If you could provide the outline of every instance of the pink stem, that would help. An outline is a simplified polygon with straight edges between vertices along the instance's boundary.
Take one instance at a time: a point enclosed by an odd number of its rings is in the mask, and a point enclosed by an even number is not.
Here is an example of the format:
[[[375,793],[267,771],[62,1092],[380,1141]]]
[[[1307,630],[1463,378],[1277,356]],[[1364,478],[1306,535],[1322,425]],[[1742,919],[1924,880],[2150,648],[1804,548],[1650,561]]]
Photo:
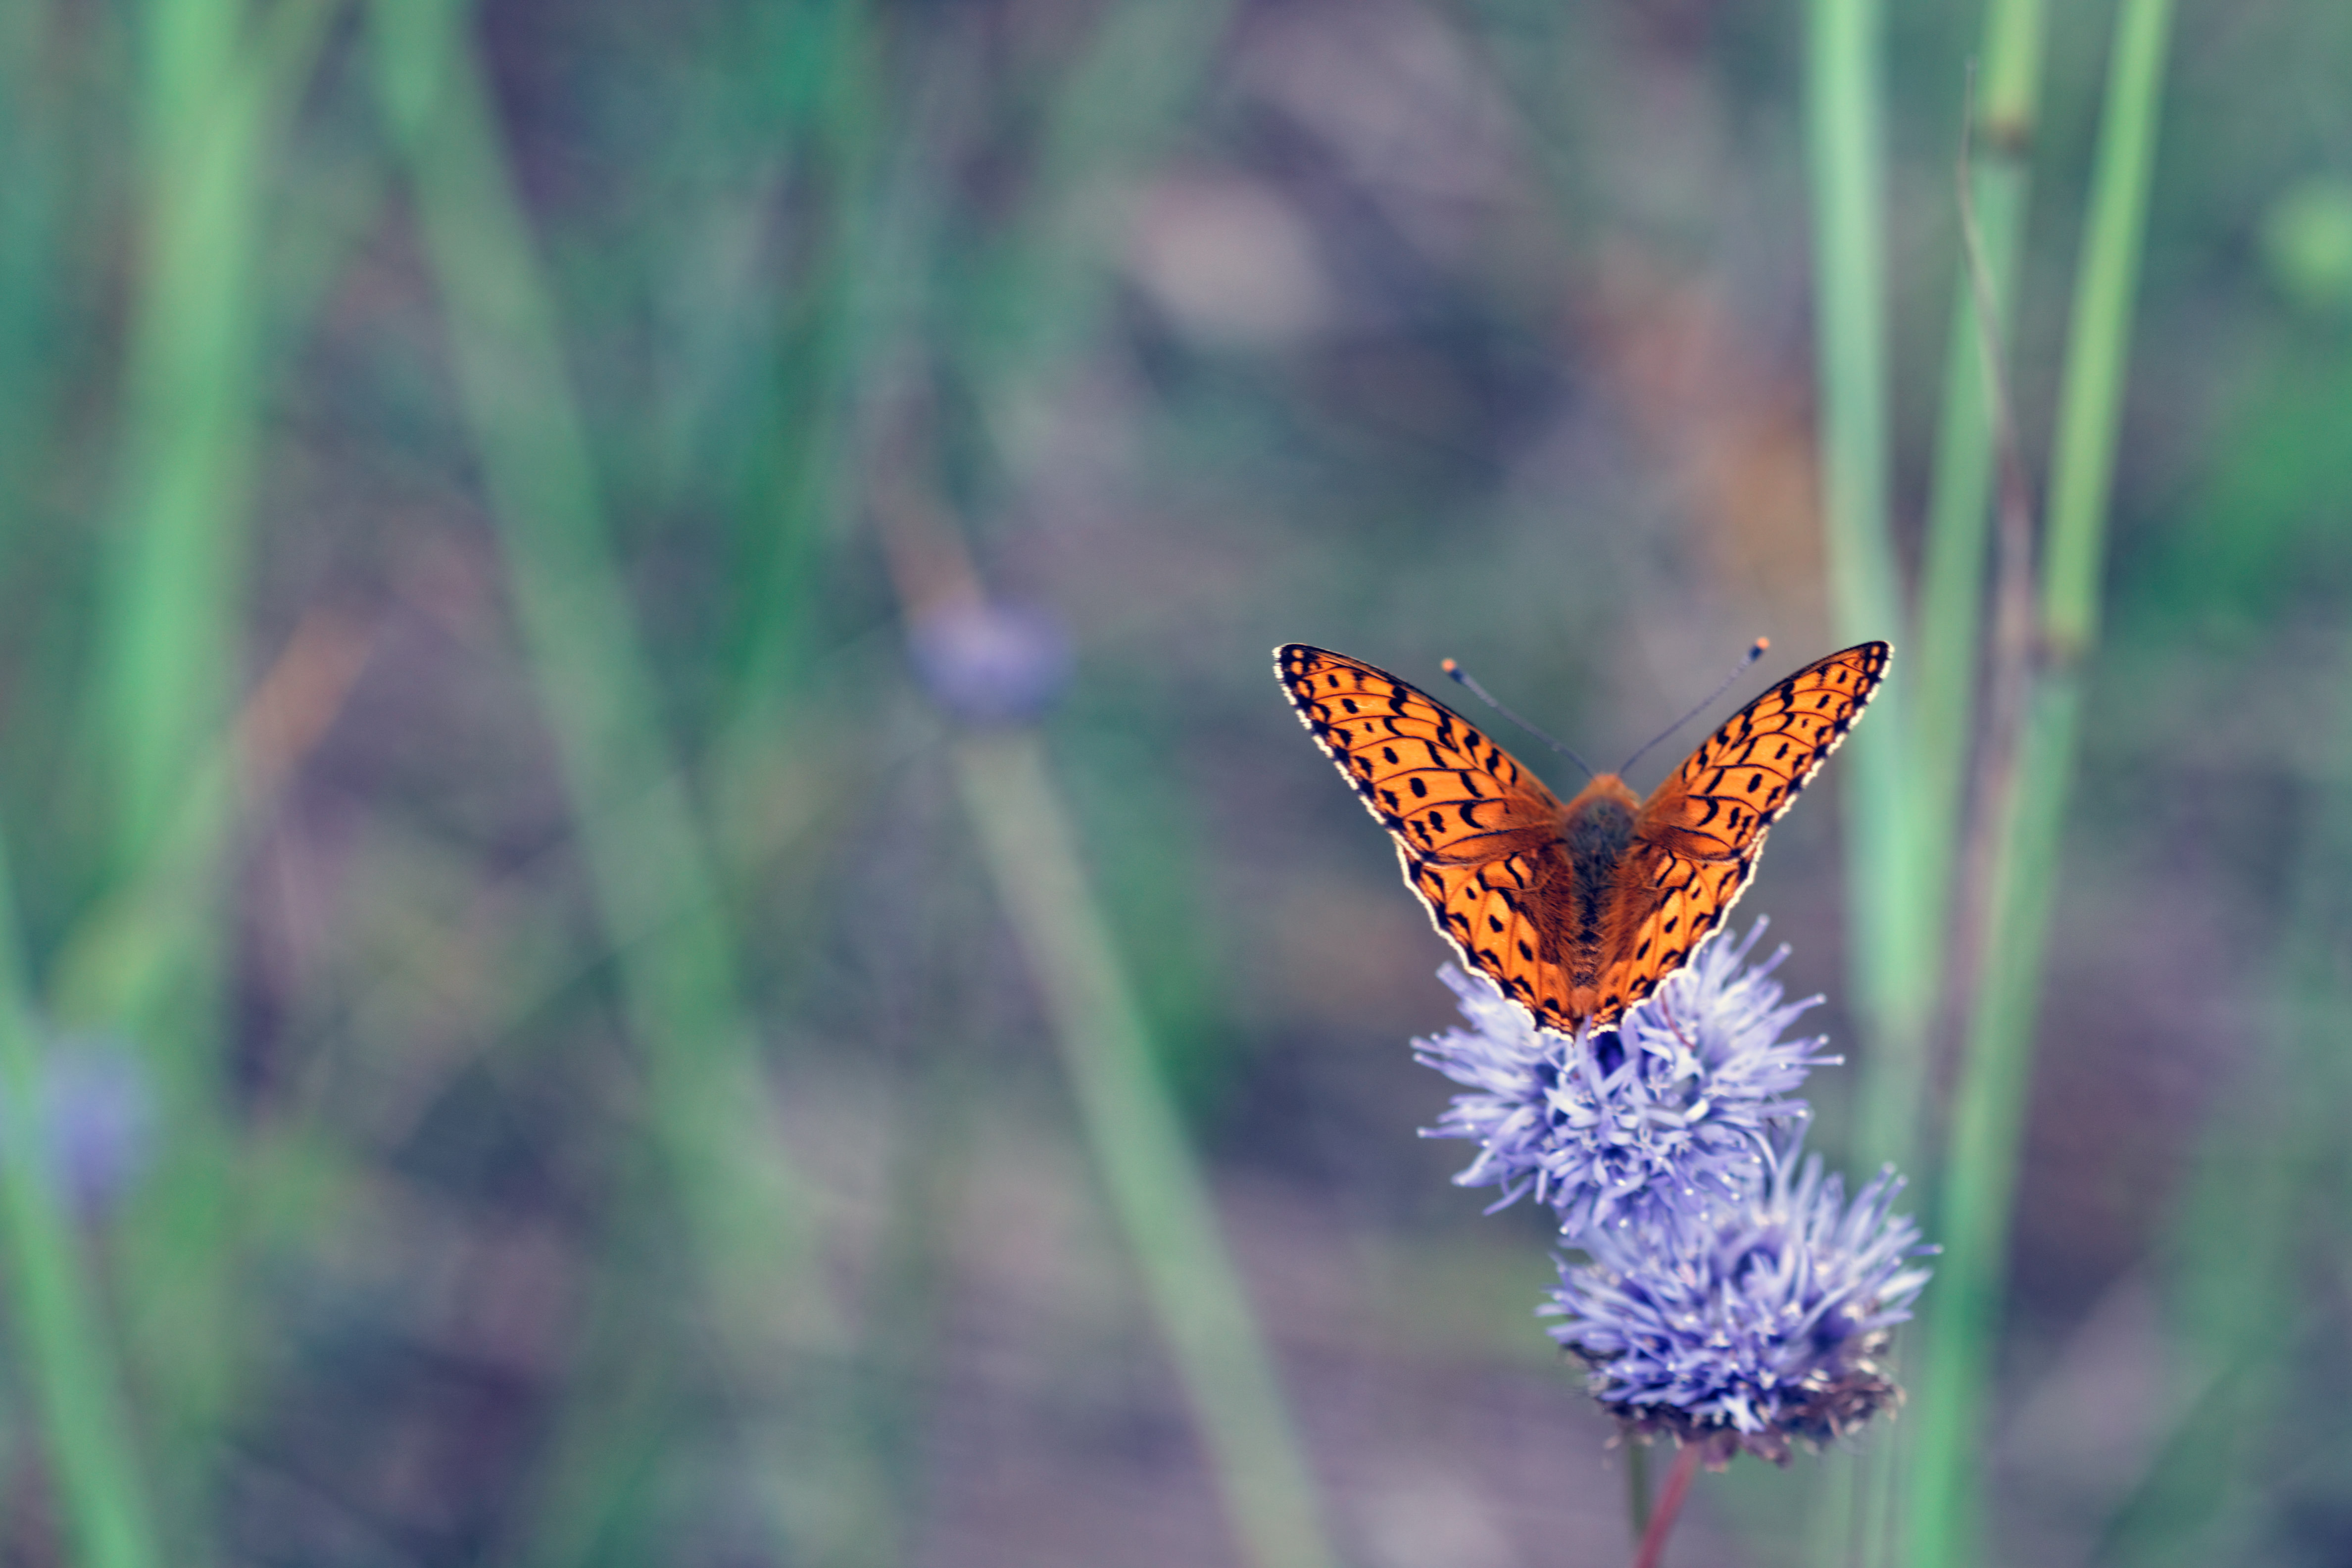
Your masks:
[[[1701,1457],[1702,1445],[1685,1442],[1681,1446],[1675,1463],[1659,1495],[1635,1560],[1634,1568],[1660,1568],[1667,1540],[1694,1478]]]

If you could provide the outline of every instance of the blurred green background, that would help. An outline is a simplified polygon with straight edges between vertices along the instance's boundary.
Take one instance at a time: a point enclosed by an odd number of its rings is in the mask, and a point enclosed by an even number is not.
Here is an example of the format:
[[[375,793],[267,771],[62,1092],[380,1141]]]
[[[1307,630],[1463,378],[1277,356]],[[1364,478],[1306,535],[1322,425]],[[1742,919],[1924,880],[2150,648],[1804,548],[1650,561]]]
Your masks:
[[[17,930],[0,933],[8,1378],[0,1386],[0,1563],[355,1564],[1275,1563],[1488,1568],[1626,1562],[1620,1452],[1530,1314],[1551,1274],[1545,1224],[1447,1184],[1465,1151],[1417,1139],[1446,1096],[1406,1043],[1451,1021],[1441,942],[1269,676],[1276,642],[1327,644],[1431,685],[1445,655],[1605,766],[1684,709],[1760,633],[1775,648],[1727,704],[1860,635],[1824,539],[1815,360],[1816,295],[1806,46],[1836,7],[1702,0],[0,0],[0,812]],[[1979,1451],[1982,1562],[2352,1562],[2345,961],[2352,923],[2352,9],[2323,0],[2231,0],[2174,18],[2108,517],[2106,637],[2089,657],[2009,1234],[1992,1244]],[[1894,6],[1879,37],[1888,532],[1899,573],[1920,572],[1960,249],[1954,186],[1976,7]],[[1917,1133],[1871,1132],[1858,1084],[1902,1079],[1851,998],[1853,784],[1844,756],[1782,826],[1748,896],[1850,1066],[1815,1075],[1816,1144],[1853,1171],[1903,1151],[1930,1232],[1966,984],[1937,1016]],[[2030,149],[2032,194],[2006,327],[2026,467],[2048,468],[2116,9],[2054,8]],[[1843,1526],[1853,1459],[1703,1479],[1673,1561],[1767,1564],[1886,1560]],[[945,628],[928,669],[1053,697],[1033,731],[943,713],[908,659],[909,621]],[[953,635],[975,586],[1008,606],[1009,673]]]

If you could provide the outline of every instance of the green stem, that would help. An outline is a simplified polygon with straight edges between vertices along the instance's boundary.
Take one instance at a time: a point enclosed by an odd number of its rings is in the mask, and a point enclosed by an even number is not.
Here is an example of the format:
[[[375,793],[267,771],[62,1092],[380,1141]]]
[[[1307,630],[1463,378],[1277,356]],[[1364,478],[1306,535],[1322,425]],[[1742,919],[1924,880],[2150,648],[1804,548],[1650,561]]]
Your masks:
[[[2032,1035],[2079,707],[2079,693],[2072,680],[2052,680],[2032,694],[2007,809],[1997,822],[1982,960],[1946,1152],[1939,1261],[1916,1393],[1919,1416],[1911,1500],[1911,1561],[1924,1568],[1955,1568],[1978,1561],[1976,1451],[2000,1323],[2009,1224],[2021,1125],[2031,1076]]]
[[[2054,441],[2042,618],[2052,658],[2069,669],[2085,658],[2096,635],[2105,536],[2149,189],[2152,182],[2172,0],[2125,0],[2118,22],[2073,310],[2073,339],[2063,370]]]
[[[1627,1501],[1631,1540],[1638,1543],[1646,1533],[1652,1514],[1653,1498],[1650,1478],[1649,1445],[1641,1438],[1629,1433],[1625,1438]]]
[[[1905,618],[1888,505],[1881,99],[1878,72],[1880,14],[1876,0],[1811,0],[1807,93],[1814,205],[1821,463],[1833,631],[1841,643],[1883,638],[1903,644]],[[1846,863],[1854,999],[1871,1070],[1916,1077],[1931,999],[1930,969],[1910,874],[1914,832],[1903,754],[1908,733],[1906,659],[1899,653],[1868,722],[1858,726],[1841,770],[1847,821]]]
[[[372,10],[379,94],[404,155],[433,277],[446,312],[456,382],[482,465],[524,643],[552,732],[597,911],[615,959],[622,1011],[643,1063],[648,1139],[665,1190],[682,1206],[730,1386],[752,1430],[743,1444],[758,1471],[757,1497],[786,1557],[821,1563],[888,1556],[895,1534],[859,1444],[790,1444],[779,1422],[794,1407],[781,1385],[814,1358],[838,1357],[845,1334],[811,1270],[814,1219],[771,1112],[772,1096],[737,972],[738,942],[669,741],[618,566],[583,425],[565,371],[551,289],[520,203],[458,0],[381,0]]]
[[[1991,500],[1998,437],[1992,412],[1995,392],[1975,287],[1963,258],[1955,287],[1920,583],[1912,778],[1918,840],[1915,891],[1929,951],[1942,951],[1975,726]],[[2042,0],[1997,0],[1988,10],[1972,114],[1974,159],[1964,175],[1970,183],[1986,286],[1999,315],[1990,331],[2004,337],[2014,325],[2013,301],[2025,237],[2042,26]],[[1925,1078],[1916,1071],[1872,1073],[1864,1087],[1864,1146],[1900,1161],[1916,1145]]]
[[[220,903],[236,801],[230,720],[238,675],[247,533],[263,438],[262,259],[268,184],[282,128],[311,72],[334,6],[330,0],[290,0],[258,20],[245,4],[159,0],[139,12],[143,109],[140,266],[126,342],[113,531],[103,563],[85,768],[96,772],[107,808],[106,888],[52,966],[58,1016],[124,1035],[141,1047],[159,1093],[160,1168],[131,1198],[116,1226],[124,1326],[151,1414],[162,1510],[178,1540],[203,1539],[199,1521],[214,1505],[211,1471],[247,1361],[233,1300],[236,1151],[223,1113],[218,1029],[226,956]]]
[[[1335,1562],[1318,1517],[1314,1489],[1240,1279],[1223,1247],[1210,1193],[1151,1056],[1140,1014],[1113,950],[1035,737],[1019,732],[970,737],[956,748],[959,777],[982,849],[1044,997],[1113,1215],[1129,1243],[1195,1414],[1237,1534],[1249,1559],[1262,1568],[1317,1568]]]
[[[159,1568],[164,1561],[138,1470],[122,1397],[123,1379],[107,1339],[107,1322],[67,1209],[47,1167],[48,1130],[40,1123],[41,1073],[5,847],[0,843],[0,1245],[5,1245],[8,1293],[23,1374],[29,1380],[77,1563],[88,1568]]]
[[[721,825],[759,820],[781,769],[802,749],[791,725],[791,709],[804,689],[797,667],[812,645],[822,553],[847,527],[857,449],[859,379],[901,324],[892,308],[908,300],[906,250],[884,178],[885,88],[878,23],[864,0],[825,0],[812,28],[811,52],[824,62],[802,157],[820,173],[824,206],[812,219],[814,254],[793,300],[780,350],[789,364],[764,437],[773,454],[755,504],[763,526],[752,563],[734,696],[712,749],[714,814]],[[920,126],[898,126],[901,135],[919,135]]]
[[[215,743],[232,700],[245,531],[259,442],[259,289],[263,188],[277,132],[314,59],[334,5],[323,0],[282,4],[258,33],[246,5],[211,0],[159,0],[146,10],[147,121],[142,278],[126,357],[121,542],[112,563],[102,742],[117,816],[116,869],[130,876],[174,813],[184,769]]]
[[[1895,1118],[1878,1107],[1916,1099],[1933,999],[1933,971],[1922,907],[1911,872],[1917,828],[1906,767],[1910,720],[1902,591],[1893,539],[1888,489],[1888,407],[1885,319],[1881,11],[1876,0],[1809,0],[1806,90],[1815,254],[1820,463],[1832,628],[1841,644],[1884,637],[1899,647],[1872,716],[1851,739],[1842,773],[1851,982],[1864,1077],[1856,1140],[1873,1159],[1898,1159],[1906,1152]],[[1811,1502],[1807,1541],[1826,1563],[1851,1550],[1857,1498],[1851,1460],[1832,1458]]]
[[[2097,592],[2162,88],[2170,0],[2124,0],[2110,66],[2058,415],[2040,632],[2045,663],[2026,707],[2014,773],[1999,800],[1975,995],[1945,1167],[1940,1238],[1945,1244],[1916,1395],[1921,1416],[1910,1520],[1910,1561],[1919,1568],[1955,1568],[1980,1557],[1977,1453],[2005,1280],[2005,1259],[2049,917],[2078,733],[2085,659],[2097,626]]]

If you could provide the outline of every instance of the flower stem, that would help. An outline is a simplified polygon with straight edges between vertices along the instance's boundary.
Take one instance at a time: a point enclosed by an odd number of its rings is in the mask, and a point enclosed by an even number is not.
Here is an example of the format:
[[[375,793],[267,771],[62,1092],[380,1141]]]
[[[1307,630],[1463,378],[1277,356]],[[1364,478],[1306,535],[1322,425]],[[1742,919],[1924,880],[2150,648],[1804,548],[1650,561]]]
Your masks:
[[[2012,339],[2029,201],[2044,26],[2042,0],[1997,0],[1986,9],[1979,69],[1973,73],[1965,115],[1959,190],[1964,245],[1955,289],[1918,594],[1915,767],[1909,775],[1918,801],[1919,858],[1914,868],[1931,945],[1942,950],[1946,934],[1967,930],[1949,907],[1975,742],[1994,488],[2005,443],[1995,411],[2009,398],[2000,363],[2001,347]],[[1871,1109],[1864,1124],[1885,1131],[1891,1150],[1907,1150],[1917,1132],[1921,1083],[1915,1080]],[[1943,997],[1969,973],[1947,952]]]
[[[492,100],[472,0],[414,0],[371,8],[377,92],[412,198],[426,268],[446,321],[452,379],[478,459],[518,624],[572,815],[586,884],[613,959],[616,998],[641,1067],[646,1143],[690,1245],[698,1323],[741,1416],[745,1492],[780,1557],[811,1562],[887,1556],[896,1528],[878,1460],[846,1423],[816,1415],[820,1369],[841,1361],[851,1332],[817,1266],[821,1216],[778,1130],[761,1036],[738,969],[741,942],[688,783],[666,731],[664,697],[638,634],[589,424],[570,379],[553,279],[518,191],[512,158]],[[625,1352],[647,1378],[667,1375],[659,1347],[637,1342]],[[821,1426],[844,1436],[818,1445],[804,1436]],[[582,1419],[615,1418],[583,1405]]]
[[[0,844],[0,1259],[4,1265],[11,1346],[21,1366],[71,1550],[68,1560],[86,1568],[153,1568],[164,1561],[124,1390],[126,1379],[111,1340],[102,1289],[48,1163],[38,1157],[44,1131],[35,1118],[41,1067],[5,846]]]
[[[1626,1474],[1630,1537],[1638,1542],[1644,1538],[1650,1523],[1653,1511],[1649,1471],[1649,1449],[1646,1441],[1629,1434],[1626,1445],[1627,1458]]]
[[[1153,1062],[1143,1023],[1037,738],[1027,731],[970,734],[956,746],[957,772],[981,845],[1052,1020],[1109,1209],[1134,1249],[1147,1298],[1158,1315],[1244,1555],[1262,1568],[1315,1568],[1336,1561],[1323,1535],[1312,1479],[1243,1282],[1225,1245],[1207,1179]]]
[[[2086,661],[2096,637],[2107,514],[2167,57],[2171,0],[2126,0],[2117,16],[2052,458],[2046,539],[2032,678],[2026,686],[2010,778],[1990,807],[1981,910],[1976,992],[1956,1088],[1942,1193],[1946,1256],[1916,1388],[1921,1411],[1908,1518],[1913,1568],[1961,1568],[1982,1561],[1979,1476],[1982,1429],[2006,1283],[2004,1274],[2042,971],[2067,796],[2074,768]]]
[[[139,68],[137,209],[126,284],[113,489],[93,582],[84,744],[95,768],[85,784],[105,856],[91,901],[47,964],[45,1005],[66,1026],[137,1041],[158,1093],[159,1163],[112,1224],[122,1352],[152,1467],[153,1509],[167,1535],[201,1534],[255,1344],[240,1327],[240,1152],[229,1113],[226,1025],[233,942],[223,935],[237,777],[223,743],[241,672],[249,521],[270,400],[268,342],[289,324],[283,301],[259,281],[270,239],[301,226],[271,206],[272,177],[331,18],[327,4],[257,5],[171,0],[137,8],[122,37]]]
[[[1657,1568],[1663,1560],[1665,1545],[1696,1474],[1702,1451],[1700,1444],[1683,1443],[1663,1488],[1642,1539],[1633,1568]]]
[[[1807,14],[1806,107],[1813,213],[1822,520],[1832,633],[1843,644],[1879,637],[1907,645],[1900,569],[1891,525],[1884,239],[1883,11],[1880,0],[1809,0]],[[1930,925],[1912,872],[1918,819],[1907,775],[1912,674],[1899,658],[1874,699],[1878,715],[1852,737],[1843,773],[1853,998],[1868,1067],[1863,1102],[1872,1119],[1862,1130],[1873,1159],[1902,1160],[1909,1153],[1899,1126],[1912,1118],[1883,1108],[1916,1099],[1934,985]]]

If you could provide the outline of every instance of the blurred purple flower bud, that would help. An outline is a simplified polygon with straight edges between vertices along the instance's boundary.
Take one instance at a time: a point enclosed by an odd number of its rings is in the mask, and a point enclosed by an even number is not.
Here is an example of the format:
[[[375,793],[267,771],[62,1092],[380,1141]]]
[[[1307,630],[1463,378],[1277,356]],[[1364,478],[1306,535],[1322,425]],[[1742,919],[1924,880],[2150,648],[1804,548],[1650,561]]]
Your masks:
[[[69,1037],[54,1042],[42,1063],[37,1096],[39,1122],[53,1180],[61,1194],[85,1220],[102,1216],[144,1170],[152,1152],[154,1107],[147,1073],[136,1057],[118,1041]]]
[[[910,651],[918,678],[935,700],[951,715],[968,722],[984,724],[1026,721],[1040,716],[1066,686],[1072,664],[1068,638],[1057,622],[1039,610],[995,603],[961,601],[946,604],[921,613],[911,630]]]

